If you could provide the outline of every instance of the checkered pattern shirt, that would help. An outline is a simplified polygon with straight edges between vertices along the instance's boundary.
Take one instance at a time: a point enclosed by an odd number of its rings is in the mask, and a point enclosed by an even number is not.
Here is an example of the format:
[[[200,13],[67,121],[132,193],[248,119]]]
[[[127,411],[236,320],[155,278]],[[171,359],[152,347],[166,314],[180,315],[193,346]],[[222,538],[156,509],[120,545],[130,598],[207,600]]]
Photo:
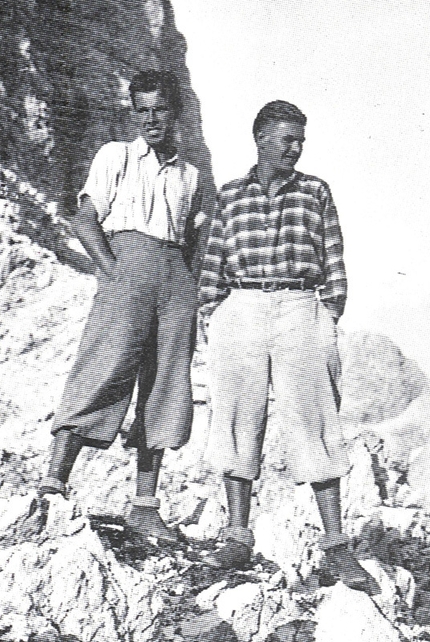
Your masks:
[[[274,197],[270,198],[264,193],[258,179],[256,166],[243,178],[235,180],[223,186],[218,195],[217,208],[212,222],[200,280],[200,304],[204,305],[222,300],[227,295],[229,283],[235,280],[263,280],[305,279],[321,286],[320,297],[333,316],[337,318],[342,315],[346,301],[347,285],[343,254],[343,241],[337,213],[328,184],[319,179],[296,171],[283,183]]]

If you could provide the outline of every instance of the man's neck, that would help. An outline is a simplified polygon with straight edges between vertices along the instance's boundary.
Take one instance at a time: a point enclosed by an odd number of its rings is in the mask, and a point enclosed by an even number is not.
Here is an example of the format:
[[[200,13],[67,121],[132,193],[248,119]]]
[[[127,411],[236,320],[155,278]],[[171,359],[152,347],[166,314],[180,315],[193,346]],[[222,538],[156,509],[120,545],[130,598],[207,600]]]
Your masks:
[[[271,196],[277,192],[284,182],[290,178],[294,172],[294,170],[287,172],[276,171],[269,167],[268,167],[263,163],[259,162],[257,165],[257,175],[262,188],[265,193]]]
[[[178,152],[172,142],[169,141],[161,145],[153,146],[152,148],[154,151],[160,164],[163,164],[174,156]]]

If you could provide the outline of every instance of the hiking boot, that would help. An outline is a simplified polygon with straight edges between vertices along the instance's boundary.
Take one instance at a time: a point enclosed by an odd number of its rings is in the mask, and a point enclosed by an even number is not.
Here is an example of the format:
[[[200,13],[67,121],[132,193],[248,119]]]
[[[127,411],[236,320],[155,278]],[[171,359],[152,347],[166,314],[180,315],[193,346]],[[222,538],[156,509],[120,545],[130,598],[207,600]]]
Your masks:
[[[209,554],[202,558],[203,562],[208,565],[216,568],[225,569],[240,569],[249,564],[251,558],[251,554],[255,541],[252,531],[250,529],[242,527],[227,527],[223,533],[223,538],[226,542],[220,549],[213,553]]]
[[[178,543],[179,539],[177,533],[172,529],[168,528],[162,519],[158,511],[160,504],[160,499],[150,496],[134,497],[133,503],[133,507],[129,516],[125,524],[127,529],[136,534],[146,537],[151,536],[163,541],[171,543]]]
[[[375,595],[381,592],[380,588],[378,584],[371,574],[366,571],[359,563],[349,548],[347,536],[340,534],[337,536],[323,536],[320,546],[325,552],[327,568],[330,574],[341,581],[347,586],[352,589],[365,592],[369,595]]]

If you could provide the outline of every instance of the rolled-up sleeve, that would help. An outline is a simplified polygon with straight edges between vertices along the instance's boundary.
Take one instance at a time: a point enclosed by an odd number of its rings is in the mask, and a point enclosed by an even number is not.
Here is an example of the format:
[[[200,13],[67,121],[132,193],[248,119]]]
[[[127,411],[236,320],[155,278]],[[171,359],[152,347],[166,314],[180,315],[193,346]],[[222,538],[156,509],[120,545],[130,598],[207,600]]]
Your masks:
[[[224,237],[223,210],[219,197],[214,216],[212,221],[200,279],[199,297],[200,305],[204,305],[214,302],[225,294],[225,286],[222,281],[223,266],[224,260]]]
[[[124,161],[125,153],[124,144],[116,142],[111,142],[102,146],[95,156],[91,165],[87,180],[83,188],[78,195],[78,207],[80,207],[82,200],[84,196],[89,196],[97,212],[99,221],[103,222],[110,212],[110,207],[115,197],[119,179]]]
[[[343,314],[347,296],[347,280],[345,266],[343,256],[343,238],[337,212],[330,190],[327,185],[324,185],[321,195],[321,200],[323,209],[322,214],[324,226],[324,260],[325,286],[321,294],[321,299],[333,316],[338,318]]]

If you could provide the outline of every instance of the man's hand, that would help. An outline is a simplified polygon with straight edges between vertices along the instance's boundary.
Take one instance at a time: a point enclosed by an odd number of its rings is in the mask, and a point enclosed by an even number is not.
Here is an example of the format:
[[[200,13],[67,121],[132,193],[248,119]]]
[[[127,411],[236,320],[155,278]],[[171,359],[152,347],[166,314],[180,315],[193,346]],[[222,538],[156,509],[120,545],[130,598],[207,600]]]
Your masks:
[[[209,317],[200,311],[198,315],[198,324],[199,334],[204,343],[204,344],[208,344],[208,335],[209,321]]]
[[[99,269],[107,276],[111,279],[114,275],[116,270],[117,265],[117,261],[116,259],[112,257],[112,259],[107,257],[106,256],[106,261],[105,259],[102,267],[102,264],[98,265]]]
[[[203,339],[206,344],[208,343],[208,333],[210,318],[212,314],[219,305],[220,303],[218,300],[213,302],[202,305],[199,310],[198,319],[198,325],[200,333]]]

